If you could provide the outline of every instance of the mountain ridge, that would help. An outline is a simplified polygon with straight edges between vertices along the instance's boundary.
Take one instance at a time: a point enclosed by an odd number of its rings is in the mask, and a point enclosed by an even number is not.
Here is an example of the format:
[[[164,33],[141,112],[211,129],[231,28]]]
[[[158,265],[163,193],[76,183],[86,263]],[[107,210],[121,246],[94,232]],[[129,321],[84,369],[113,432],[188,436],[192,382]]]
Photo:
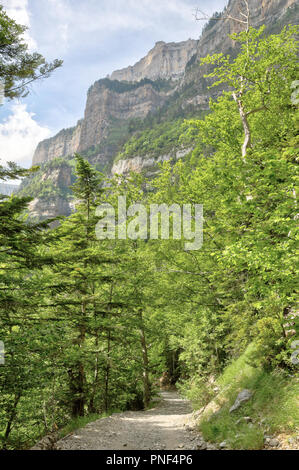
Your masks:
[[[87,150],[94,145],[99,145],[106,136],[110,118],[128,119],[132,117],[144,117],[149,113],[156,111],[165,101],[165,93],[154,89],[153,84],[155,80],[173,81],[172,86],[172,92],[179,85],[180,81],[185,82],[195,80],[194,74],[190,73],[186,75],[186,68],[192,59],[196,65],[202,57],[215,52],[226,52],[233,48],[233,43],[228,34],[241,31],[242,26],[239,22],[231,21],[210,21],[199,40],[190,39],[186,41],[166,43],[162,41],[157,42],[145,57],[132,66],[115,71],[105,79],[101,79],[95,82],[88,91],[85,111],[83,119],[79,120],[76,126],[61,131],[57,134],[39,143],[33,157],[33,164],[40,164],[58,157],[70,155],[77,151],[81,152]],[[262,24],[273,25],[281,19],[288,9],[296,9],[296,0],[251,0],[250,4],[252,25],[258,28]],[[116,81],[135,83],[139,83],[139,88],[120,93],[112,90],[107,86],[108,81],[116,83]],[[222,15],[239,16],[239,10],[242,5],[242,0],[230,0]],[[116,102],[119,108],[127,109],[130,105],[132,109],[122,113],[112,109]],[[193,101],[197,106],[202,104],[203,98],[197,98]],[[141,84],[143,79],[151,80],[153,82]]]
[[[155,89],[154,82],[158,80],[167,81],[180,79],[188,62],[195,53],[198,40],[189,40],[178,43],[170,43],[158,42],[148,54],[133,66],[113,72],[110,77],[96,81],[88,90],[84,118],[78,121],[77,125],[71,128],[62,130],[57,134],[39,143],[33,157],[33,165],[39,164],[60,156],[71,154],[77,151],[85,151],[93,145],[98,145],[106,136],[106,131],[109,126],[109,118],[129,119],[131,117],[144,117],[149,113],[155,110],[164,103],[167,93]],[[138,87],[121,92],[112,90],[107,81],[112,83],[123,82],[138,83]],[[144,70],[134,76],[134,67],[140,68],[144,65]],[[111,110],[117,100],[117,109]],[[170,60],[175,55],[177,60]],[[177,84],[173,83],[173,90]],[[149,80],[143,83],[145,79]]]
[[[70,160],[75,152],[79,152],[100,170],[110,174],[120,171],[123,175],[132,169],[139,171],[153,167],[155,161],[162,161],[184,151],[175,139],[175,132],[172,136],[174,149],[162,145],[159,153],[152,161],[145,162],[147,157],[135,154],[134,158],[120,163],[114,161],[123,145],[134,135],[144,129],[152,129],[153,122],[172,121],[178,118],[191,117],[207,111],[210,97],[215,99],[219,90],[209,90],[204,75],[204,70],[199,70],[198,65],[201,57],[218,52],[234,54],[234,45],[228,34],[239,32],[242,26],[239,22],[224,20],[226,16],[236,17],[243,4],[242,0],[230,0],[222,13],[222,21],[211,19],[205,26],[199,40],[189,40],[178,43],[158,41],[148,54],[134,65],[114,72],[106,78],[97,80],[88,91],[84,116],[73,128],[64,129],[54,136],[39,143],[33,157],[33,165],[44,165],[58,158]],[[272,32],[286,24],[298,21],[299,9],[296,0],[251,0],[250,5],[252,26],[258,27],[265,23],[268,32]],[[32,194],[34,198],[35,215],[39,213],[39,202],[41,202],[40,214],[43,218],[45,201],[40,201],[39,194]],[[60,215],[58,208],[66,207],[65,201],[57,201],[57,211],[52,197],[52,216]],[[67,202],[68,210],[64,210],[65,215],[71,211],[70,206]],[[51,184],[59,184],[52,178]],[[135,81],[127,81],[129,77]]]

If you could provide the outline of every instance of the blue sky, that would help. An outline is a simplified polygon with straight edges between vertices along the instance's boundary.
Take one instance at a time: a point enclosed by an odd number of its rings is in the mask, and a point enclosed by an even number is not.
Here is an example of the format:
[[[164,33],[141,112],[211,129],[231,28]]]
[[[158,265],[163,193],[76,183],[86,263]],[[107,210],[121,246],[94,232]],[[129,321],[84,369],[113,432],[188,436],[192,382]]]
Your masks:
[[[0,108],[0,160],[5,161],[16,161],[26,167],[30,166],[32,155],[38,142],[57,133],[60,129],[72,126],[83,116],[87,90],[94,81],[108,75],[114,70],[134,64],[150,50],[157,41],[180,41],[199,37],[204,22],[196,22],[193,15],[197,6],[209,14],[221,10],[227,4],[227,0],[0,0],[9,15],[29,28],[25,38],[31,51],[38,50],[48,61],[58,58],[64,59],[64,65],[49,78],[32,86],[31,95],[20,101],[6,102]]]

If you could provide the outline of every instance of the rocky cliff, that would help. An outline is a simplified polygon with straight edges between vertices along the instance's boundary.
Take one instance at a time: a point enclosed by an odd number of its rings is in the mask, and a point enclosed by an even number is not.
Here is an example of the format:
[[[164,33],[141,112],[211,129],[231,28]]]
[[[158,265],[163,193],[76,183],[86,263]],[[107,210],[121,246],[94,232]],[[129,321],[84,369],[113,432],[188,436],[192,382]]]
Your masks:
[[[114,82],[100,80],[91,87],[88,93],[84,119],[83,118],[79,147],[79,151],[83,151],[94,145],[100,144],[103,139],[107,134],[107,130],[113,120],[127,120],[133,118],[142,118],[162,105],[165,100],[167,94],[165,92],[156,90],[151,83],[145,83],[137,86],[133,85],[121,86]]]
[[[20,193],[25,196],[34,198],[29,205],[29,209],[31,217],[37,219],[44,219],[58,216],[59,215],[69,215],[72,211],[72,197],[70,187],[74,181],[73,171],[71,165],[67,162],[57,160],[53,160],[45,165],[38,172],[22,182],[20,188]]]
[[[169,85],[167,90],[154,85],[154,81],[160,80],[165,81],[182,77],[187,63],[196,52],[198,40],[190,40],[178,43],[170,43],[158,42],[148,55],[135,65],[112,73],[111,77],[97,81],[88,91],[85,111],[83,120],[79,121],[76,127],[63,130],[53,137],[42,141],[38,146],[33,157],[33,164],[38,164],[49,161],[58,157],[70,155],[78,151],[81,152],[100,144],[107,135],[107,131],[113,119],[124,120],[132,118],[143,118],[149,113],[154,111],[164,103],[171,89],[175,89],[175,84]],[[123,81],[132,83],[118,84]]]
[[[130,159],[124,159],[114,163],[114,164],[110,172],[114,175],[126,175],[130,173],[130,172],[141,173],[142,171],[146,171],[147,176],[151,176],[151,174],[155,174],[157,171],[158,165],[166,161],[173,160],[177,160],[187,155],[192,149],[191,148],[173,149],[173,151],[164,155],[161,155],[156,158],[150,156],[146,156],[142,157],[140,156],[134,157]]]
[[[79,121],[76,127],[65,129],[61,131],[54,137],[46,139],[39,143],[34,154],[33,159],[33,165],[37,165],[48,162],[58,157],[70,155],[74,154],[78,150],[80,142],[81,131],[82,125],[82,121]]]
[[[33,165],[47,162],[57,157],[73,155],[76,152],[82,152],[92,147],[100,144],[107,135],[108,128],[110,127],[113,120],[126,120],[132,118],[142,118],[162,105],[167,95],[165,92],[156,90],[151,83],[142,83],[137,86],[118,87],[116,82],[103,79],[97,82],[92,86],[88,92],[84,119],[78,122],[76,127],[69,129],[64,129],[55,136],[39,143],[33,158]]]
[[[198,41],[190,39],[189,40],[177,43],[166,43],[162,41],[157,42],[147,55],[134,65],[114,72],[112,74],[109,78],[113,80],[128,81],[139,81],[144,78],[148,78],[152,80],[163,79],[178,79],[182,77],[187,63],[190,59],[197,51]]]
[[[116,119],[125,120],[132,118],[142,118],[163,105],[171,92],[159,89],[153,85],[158,80],[168,80],[183,79],[182,84],[197,80],[200,84],[200,78],[197,67],[192,67],[185,73],[187,64],[191,62],[196,65],[200,58],[216,52],[225,52],[235,47],[227,35],[241,30],[242,25],[235,21],[224,19],[220,21],[211,21],[207,24],[199,41],[190,39],[179,43],[173,43],[157,42],[153,49],[135,65],[113,72],[110,77],[97,81],[88,91],[87,100],[84,117],[76,126],[70,129],[64,129],[55,136],[40,143],[35,152],[33,159],[33,164],[40,164],[58,157],[70,155],[77,151],[82,152],[100,144],[106,138],[111,122]],[[298,8],[296,0],[250,0],[251,24],[256,27],[265,24],[272,30],[282,22],[298,22]],[[230,0],[226,9],[222,14],[223,18],[228,16],[240,18],[240,13],[244,8],[244,0]],[[195,93],[187,98],[183,107],[191,104],[196,107],[205,106],[209,100],[205,89],[201,89],[199,94]],[[175,82],[172,87],[172,91],[176,90]],[[282,20],[287,16],[287,21]]]
[[[84,118],[78,122],[76,126],[70,129],[64,129],[55,136],[40,143],[34,153],[33,164],[44,165],[60,157],[67,159],[76,152],[80,152],[102,171],[125,174],[131,170],[153,172],[158,163],[173,157],[180,158],[180,152],[186,153],[187,149],[173,148],[171,155],[162,148],[158,155],[134,154],[113,164],[114,159],[120,148],[132,134],[144,129],[150,129],[152,124],[151,116],[159,116],[158,122],[172,120],[207,110],[211,93],[208,89],[204,76],[204,70],[197,67],[201,57],[218,52],[234,53],[234,43],[227,35],[240,31],[243,25],[226,17],[242,18],[239,13],[244,9],[244,0],[230,0],[220,20],[212,19],[206,23],[200,39],[173,43],[158,42],[146,56],[134,65],[114,72],[109,77],[96,81],[88,91]],[[249,0],[251,26],[258,27],[265,23],[268,32],[277,32],[286,24],[299,22],[299,8],[296,0]],[[37,216],[38,212],[44,216],[70,213],[71,203],[61,194],[56,196],[56,203],[52,197],[50,209],[46,207],[45,198],[36,197],[31,209]],[[131,126],[132,120],[145,123],[138,126]],[[213,97],[217,96],[218,90],[213,88]],[[52,175],[47,173],[45,184]]]
[[[240,19],[244,19],[240,14],[244,9],[244,0],[230,0],[226,8],[221,15],[217,15],[217,19],[211,19],[205,27],[202,35],[200,39],[197,43],[196,51],[184,72],[181,82],[180,87],[181,92],[188,90],[187,95],[191,93],[191,97],[186,97],[182,103],[182,109],[186,108],[191,105],[194,108],[207,109],[210,93],[204,85],[203,71],[198,68],[198,64],[201,58],[213,53],[218,52],[228,53],[233,51],[235,44],[229,37],[229,34],[237,33],[244,29],[244,25],[236,21],[223,19],[229,17]],[[250,14],[250,24],[255,27],[266,26],[269,32],[278,31],[285,24],[290,23],[297,24],[299,19],[298,6],[296,0],[249,0]],[[126,174],[132,171],[139,172],[143,171],[150,172],[153,168],[157,168],[157,164],[166,160],[179,158],[181,152],[184,156],[189,150],[178,150],[178,157],[175,148],[171,154],[162,155],[157,158],[150,156],[136,156],[118,161],[112,166],[112,174]],[[131,73],[138,80],[138,67],[145,63],[143,58],[135,67],[130,67],[121,71],[116,72],[119,77],[126,77]],[[154,57],[155,47],[149,54],[150,58]],[[222,16],[222,20],[218,19]]]

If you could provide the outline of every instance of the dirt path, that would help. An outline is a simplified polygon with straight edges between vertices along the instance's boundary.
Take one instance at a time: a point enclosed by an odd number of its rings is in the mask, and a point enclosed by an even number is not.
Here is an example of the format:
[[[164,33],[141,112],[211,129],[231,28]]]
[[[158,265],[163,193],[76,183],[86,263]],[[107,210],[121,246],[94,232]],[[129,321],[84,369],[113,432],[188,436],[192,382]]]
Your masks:
[[[192,429],[192,412],[191,407],[188,401],[183,399],[174,391],[161,392],[161,402],[154,408],[148,411],[126,412],[112,415],[111,417],[101,419],[87,425],[83,428],[60,440],[57,444],[57,449],[64,450],[75,450],[79,449],[92,450],[162,450],[197,449],[202,442],[200,435]]]

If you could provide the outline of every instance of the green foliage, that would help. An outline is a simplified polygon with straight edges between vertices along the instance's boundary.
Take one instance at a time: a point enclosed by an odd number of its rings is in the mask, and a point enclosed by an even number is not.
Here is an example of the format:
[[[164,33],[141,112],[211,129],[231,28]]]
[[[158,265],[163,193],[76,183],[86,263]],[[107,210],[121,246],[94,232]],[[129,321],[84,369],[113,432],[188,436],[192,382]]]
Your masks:
[[[165,122],[156,125],[150,130],[144,131],[139,135],[137,134],[127,141],[122,150],[116,157],[115,162],[120,160],[132,158],[136,156],[150,156],[157,157],[157,156],[169,153],[178,147],[178,142],[182,132],[183,119],[180,119],[173,122]]]
[[[1,225],[0,234],[0,338],[5,341],[5,365],[1,366],[0,375],[0,386],[1,390],[0,401],[0,418],[3,447],[7,448],[13,427],[15,433],[13,439],[17,447],[22,446],[24,437],[17,431],[23,427],[23,421],[31,425],[34,418],[36,399],[40,400],[40,385],[51,373],[49,369],[51,354],[49,350],[42,340],[45,332],[39,321],[35,328],[27,323],[30,316],[36,310],[39,300],[41,286],[38,275],[42,266],[46,266],[51,260],[43,255],[39,250],[40,246],[46,245],[49,241],[49,235],[47,230],[50,221],[46,221],[36,224],[26,222],[23,213],[31,199],[24,197],[11,196],[10,198],[1,197],[0,204]],[[23,174],[21,169],[15,169],[10,166],[7,171],[2,169],[2,178],[5,179],[13,171],[15,176]],[[17,408],[22,404],[22,411],[18,415]],[[29,395],[34,396],[33,401],[26,399]],[[31,436],[36,434],[34,430],[28,432]],[[46,361],[40,364],[41,357]],[[48,335],[51,329],[47,327]]]
[[[38,167],[33,167],[29,170],[21,168],[15,163],[13,162],[7,162],[6,166],[0,165],[0,179],[3,181],[11,180],[12,179],[14,180],[24,176],[28,176],[34,173],[38,170]]]
[[[217,413],[204,413],[200,423],[200,429],[207,440],[220,443],[225,440],[229,448],[236,449],[261,449],[263,445],[263,433],[273,434],[282,432],[293,433],[298,429],[299,422],[298,403],[298,377],[294,376],[290,379],[287,374],[282,371],[276,370],[268,372],[259,367],[254,367],[250,365],[252,353],[256,348],[255,344],[251,344],[243,355],[227,367],[217,381],[220,390],[215,398],[215,402],[225,403]],[[253,392],[253,398],[246,402],[236,411],[229,413],[229,409],[234,402],[239,391],[246,388]],[[251,417],[251,422],[247,423],[241,418],[245,416]]]
[[[37,52],[30,54],[28,52],[28,47],[24,42],[23,35],[27,28],[18,24],[13,20],[7,16],[3,6],[0,5],[0,42],[1,46],[0,55],[0,78],[4,83],[5,96],[11,99],[25,96],[29,93],[29,89],[28,85],[34,81],[42,78],[46,78],[56,69],[62,65],[62,60],[55,60],[51,63],[47,63],[43,56]]]
[[[104,87],[119,94],[128,92],[133,91],[137,89],[146,85],[150,85],[154,89],[158,91],[168,91],[173,88],[173,83],[171,79],[168,80],[158,79],[154,81],[147,78],[144,78],[137,82],[132,82],[112,80],[105,78],[97,81],[94,86],[100,87]]]
[[[230,415],[228,411],[221,410],[217,418],[203,422],[200,428],[205,439],[212,442],[220,443],[226,441],[229,449],[244,450],[259,450],[263,448],[264,442],[263,430],[258,426],[248,427],[248,424],[244,423],[240,425],[237,425],[234,419]]]
[[[93,202],[93,198],[95,194],[99,189],[103,177],[95,171],[87,161],[82,158],[79,154],[75,154],[75,158],[77,163],[75,172],[77,177],[76,181],[72,187],[73,192],[76,197],[80,200],[87,201],[88,206]]]

